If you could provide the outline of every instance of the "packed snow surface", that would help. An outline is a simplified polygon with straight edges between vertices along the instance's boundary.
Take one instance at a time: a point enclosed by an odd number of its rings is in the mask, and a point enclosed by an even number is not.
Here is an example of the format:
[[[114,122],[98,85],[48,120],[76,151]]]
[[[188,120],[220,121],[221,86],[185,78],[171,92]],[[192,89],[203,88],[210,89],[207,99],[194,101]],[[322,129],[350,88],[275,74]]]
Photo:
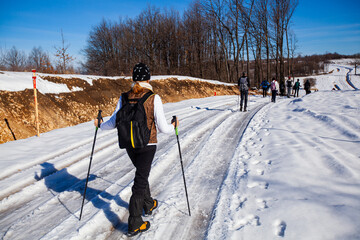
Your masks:
[[[180,118],[179,135],[190,205],[191,217],[188,213],[177,143],[175,134],[159,134],[157,150],[149,179],[153,197],[159,200],[159,207],[151,217],[143,217],[151,222],[151,229],[132,239],[327,239],[360,239],[360,92],[355,90],[330,91],[323,90],[304,96],[302,89],[300,98],[278,97],[276,103],[270,103],[270,97],[250,96],[249,112],[239,112],[238,96],[221,96],[164,104],[168,122],[174,114]],[[75,126],[55,130],[36,137],[0,144],[0,238],[5,239],[126,239],[128,207],[135,171],[125,151],[118,148],[116,130],[106,131],[98,130],[94,154],[82,219],[78,221],[95,130],[92,121]]]

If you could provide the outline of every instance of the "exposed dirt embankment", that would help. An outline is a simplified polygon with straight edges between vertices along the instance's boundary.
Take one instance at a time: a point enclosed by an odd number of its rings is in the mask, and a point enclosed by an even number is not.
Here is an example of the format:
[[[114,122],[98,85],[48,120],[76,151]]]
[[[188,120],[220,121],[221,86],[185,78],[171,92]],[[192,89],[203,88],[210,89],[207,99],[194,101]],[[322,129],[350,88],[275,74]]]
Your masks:
[[[94,80],[92,85],[81,79],[66,79],[59,77],[42,77],[42,78],[55,83],[66,83],[69,89],[80,88],[84,90],[69,93],[53,94],[42,94],[38,91],[38,105],[39,111],[40,133],[43,133],[55,129],[79,124],[91,120],[95,118],[99,109],[103,109],[103,116],[110,116],[114,110],[119,97],[122,92],[130,90],[131,84],[131,80],[127,79],[102,79]],[[14,140],[13,133],[17,139],[27,138],[36,135],[35,115],[34,104],[34,93],[32,89],[28,89],[18,92],[0,91],[0,143],[3,143]],[[160,95],[164,103],[169,102],[175,102],[187,99],[208,97],[216,95],[231,95],[238,94],[237,88],[233,86],[217,85],[202,81],[182,80],[178,80],[174,78],[163,80],[158,80],[150,82],[154,89],[154,92]],[[8,121],[8,126],[5,119]]]

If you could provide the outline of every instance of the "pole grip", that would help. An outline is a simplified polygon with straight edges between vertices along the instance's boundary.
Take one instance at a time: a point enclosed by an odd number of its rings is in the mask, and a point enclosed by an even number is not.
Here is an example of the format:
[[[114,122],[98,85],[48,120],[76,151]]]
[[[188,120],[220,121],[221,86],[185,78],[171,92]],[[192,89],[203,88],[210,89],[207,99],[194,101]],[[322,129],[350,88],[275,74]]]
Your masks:
[[[100,122],[102,119],[102,115],[101,117],[102,110],[99,110],[98,113],[97,117],[98,121],[98,126],[96,127],[100,128]]]
[[[177,128],[177,120],[176,122],[177,118],[178,117],[174,116],[173,117],[171,122],[175,122],[175,128]]]
[[[176,135],[178,135],[178,131],[177,122],[177,117],[175,116],[174,115],[171,122],[175,122],[175,131]]]

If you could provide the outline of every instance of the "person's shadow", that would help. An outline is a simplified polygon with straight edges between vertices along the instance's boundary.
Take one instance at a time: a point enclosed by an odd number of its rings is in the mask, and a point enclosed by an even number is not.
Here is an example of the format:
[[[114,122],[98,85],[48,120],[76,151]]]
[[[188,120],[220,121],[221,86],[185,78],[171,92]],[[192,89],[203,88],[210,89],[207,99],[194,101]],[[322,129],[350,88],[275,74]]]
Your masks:
[[[36,172],[34,178],[38,181],[44,179],[45,184],[51,193],[55,196],[59,193],[67,191],[72,191],[79,192],[82,196],[84,193],[86,179],[80,179],[68,173],[67,169],[65,168],[59,171],[55,168],[53,164],[45,162],[40,165],[44,168],[41,171],[40,177]],[[105,191],[99,190],[88,186],[87,189],[85,199],[93,204],[93,206],[97,208],[102,210],[107,218],[112,224],[114,228],[125,233],[127,232],[127,223],[123,223],[115,213],[111,211],[110,203],[103,200],[102,199],[114,200],[120,207],[128,208],[128,203],[124,201],[117,195],[115,196],[110,194]],[[73,212],[58,197],[58,199],[62,206],[70,213],[77,218]],[[89,181],[95,180],[98,176],[91,174],[89,176]],[[102,197],[97,197],[99,195]],[[79,206],[81,203],[79,201]]]

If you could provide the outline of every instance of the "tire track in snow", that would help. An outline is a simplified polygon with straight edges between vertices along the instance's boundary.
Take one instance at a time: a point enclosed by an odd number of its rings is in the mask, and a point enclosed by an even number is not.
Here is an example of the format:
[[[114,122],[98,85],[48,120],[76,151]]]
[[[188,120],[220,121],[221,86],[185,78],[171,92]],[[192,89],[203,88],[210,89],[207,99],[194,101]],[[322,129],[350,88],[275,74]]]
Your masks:
[[[80,161],[86,158],[90,158],[90,152],[84,150],[90,149],[91,145],[88,142],[75,147],[71,150],[62,153],[57,155],[53,158],[49,158],[45,161],[41,161],[41,163],[26,169],[7,177],[0,182],[1,191],[0,192],[0,201],[36,182],[47,176],[51,175]],[[45,173],[43,172],[37,179],[30,173],[39,172],[43,169],[42,165],[45,163],[54,164],[54,169]],[[98,145],[94,152],[95,153],[114,145],[118,140],[110,140],[112,141],[107,141]]]
[[[88,166],[88,158],[87,161],[78,162],[77,164],[73,164],[71,168],[62,170],[44,178],[32,185],[26,188],[20,192],[1,202],[1,209],[5,210],[0,217],[0,223],[1,229],[11,229],[13,233],[10,238],[15,240],[18,233],[20,238],[25,234],[26,236],[36,238],[43,235],[43,231],[48,231],[53,223],[52,219],[58,219],[57,223],[62,221],[60,219],[69,215],[78,219],[78,213],[75,217],[76,212],[80,207],[82,196],[84,189],[86,174],[85,170]],[[121,155],[117,155],[110,158],[111,153],[108,153],[108,161],[101,161],[99,157],[94,155],[92,170],[92,176],[97,177],[89,182],[89,187],[93,190],[88,190],[87,197],[87,201],[90,201],[99,194],[104,193],[103,188],[114,183],[105,180],[103,176],[99,177],[99,171],[103,171],[102,167],[110,163],[115,162]],[[124,171],[131,170],[130,164],[126,165],[122,164]],[[30,222],[35,222],[40,225],[35,225],[36,230]],[[39,228],[41,223],[48,227]],[[57,211],[53,210],[58,205]],[[122,156],[125,158],[125,152]],[[12,205],[19,206],[17,208]]]
[[[74,189],[78,188],[78,185],[83,181],[78,181],[73,185],[69,187],[65,190],[57,194],[53,192],[52,193],[53,197],[49,200],[48,199],[43,201],[42,203],[40,200],[40,204],[34,204],[28,203],[31,205],[30,206],[22,208],[22,210],[28,210],[28,211],[24,211],[23,217],[19,216],[19,218],[18,222],[24,223],[25,222],[26,222],[33,217],[31,216],[35,216],[40,213],[41,211],[44,216],[44,209],[45,209],[44,205],[48,204],[50,201],[52,206],[61,199],[65,202],[62,203],[60,202],[63,207],[67,205],[71,205],[66,202],[62,195],[67,195],[63,193],[69,190],[70,192]],[[77,165],[83,165],[82,169],[86,169],[88,164],[88,156],[83,159],[78,161]],[[40,182],[43,181],[43,182],[38,184],[39,185],[44,185],[44,181],[46,181],[47,178],[51,178],[52,177],[56,178],[56,175],[60,175],[59,171],[58,171],[46,177],[43,177],[43,180],[38,181]],[[74,165],[75,165],[75,163],[73,164],[69,164],[68,169],[70,172],[72,168],[80,168],[79,166],[75,167]],[[130,177],[125,184],[129,185],[132,182],[133,172]],[[226,102],[224,104],[224,101],[218,101],[221,102],[217,105],[220,106],[227,105],[230,103]],[[92,170],[95,170],[97,165],[95,160],[92,167]],[[77,212],[72,212],[70,213],[70,217],[74,218],[76,213]],[[115,185],[123,184],[123,180],[119,180]],[[77,196],[75,200],[80,202],[81,198],[81,196]],[[107,189],[104,190],[104,191],[99,194],[100,197],[103,192],[106,196],[107,190]],[[96,214],[97,216],[96,212],[102,211],[101,210],[95,208],[95,216]],[[92,198],[87,204],[88,205],[93,203],[90,202],[94,200]],[[31,190],[29,189],[26,190],[32,193],[33,193],[34,189]],[[7,221],[5,218],[5,222],[10,222],[10,218],[7,218]],[[98,158],[95,153],[94,158],[94,160]],[[22,228],[26,229],[26,223]],[[161,143],[159,143],[160,145],[164,144],[165,146],[165,142]],[[182,133],[187,134],[187,130]],[[37,195],[41,195],[42,190]],[[209,105],[207,104],[203,104],[203,106]],[[117,144],[114,144],[116,148],[117,148]],[[104,149],[105,153],[106,151],[106,146]],[[85,226],[87,221],[84,221]],[[115,159],[111,159],[110,162],[114,160]],[[113,169],[108,170],[112,172]],[[36,186],[35,189],[40,187]],[[203,110],[202,110],[202,112],[207,112]],[[167,137],[167,139],[168,139],[172,137]],[[98,172],[94,172],[95,175]],[[84,209],[86,209],[86,205],[85,205]],[[31,213],[27,215],[27,212]],[[17,227],[21,226],[23,224],[21,224]],[[127,163],[131,162],[126,160],[128,162]],[[174,140],[174,144],[176,143]],[[105,188],[101,188],[99,189],[103,189]],[[96,199],[93,201],[97,201]],[[116,201],[112,201],[115,202],[116,205]],[[45,218],[45,222],[47,218]],[[105,164],[102,165],[106,165],[106,162]],[[14,220],[16,217],[15,215]],[[212,114],[215,115],[215,113]],[[203,117],[202,120],[204,120]],[[198,120],[201,121],[201,119]],[[93,182],[90,183],[93,184]],[[29,232],[31,232],[30,229]],[[193,127],[192,125],[191,128]],[[114,192],[117,193],[119,192]],[[41,209],[39,208],[42,207]]]
[[[153,218],[153,222],[152,226],[148,232],[138,239],[160,239],[165,231],[167,236],[172,239],[198,239],[204,236],[216,198],[217,194],[232,155],[244,130],[251,119],[252,112],[246,114],[239,113],[233,114],[229,113],[224,115],[222,120],[218,119],[214,121],[215,127],[211,126],[212,132],[203,136],[204,140],[191,150],[191,146],[198,144],[191,141],[195,136],[188,136],[187,139],[182,141],[183,160],[185,165],[185,170],[192,213],[192,218],[186,216],[187,210],[180,168],[174,165],[179,165],[178,155],[174,154],[175,158],[172,162],[175,167],[165,176],[160,174],[155,178],[155,182],[163,182],[159,185],[151,183],[153,195],[160,201],[159,209]],[[120,239],[124,234],[115,231],[108,239]],[[208,159],[208,156],[218,156],[213,159]],[[214,189],[210,193],[209,189]],[[191,229],[196,229],[196,231],[191,231]],[[198,130],[200,134],[203,131]]]
[[[149,179],[152,193],[156,198],[163,190],[165,185],[174,178],[182,181],[182,176],[178,174],[180,169],[177,145],[175,140],[173,145],[169,144],[159,148],[156,159],[154,159],[153,165]],[[212,111],[204,116],[202,111],[198,111],[198,116],[197,121],[189,123],[180,122],[185,131],[180,130],[181,145],[184,152],[183,157],[185,167],[187,164],[186,160],[190,156],[197,153],[196,149],[204,147],[202,145],[198,146],[194,149],[185,152],[184,149],[188,149],[188,146],[195,146],[191,140],[191,139],[195,138],[195,139],[207,132],[209,134],[216,129],[216,126],[222,123],[230,113],[232,111],[227,111],[227,114],[218,116],[218,111]],[[125,236],[122,233],[127,231],[126,224],[121,226],[121,228],[114,231],[107,239],[117,239]],[[128,213],[126,208],[125,216],[121,216],[122,222],[127,222]],[[205,128],[199,127],[201,122],[206,122],[207,119],[208,121]],[[179,190],[182,195],[183,192],[181,187]],[[175,139],[174,135],[169,137]],[[168,175],[164,175],[167,171]],[[164,178],[167,181],[163,182]],[[184,142],[183,139],[187,139]]]
[[[255,188],[264,189],[265,192],[269,184],[258,180],[264,175],[265,166],[269,164],[268,162],[260,162],[256,157],[261,156],[261,152],[255,150],[264,146],[254,145],[253,138],[257,137],[251,129],[256,128],[263,123],[263,110],[260,115],[256,122],[252,123],[252,127],[245,133],[245,129],[238,145],[235,151],[220,189],[211,216],[204,239],[225,239],[230,236],[235,239],[240,239],[241,237],[231,234],[242,230],[248,226],[257,226],[261,225],[260,218],[257,213],[268,208],[267,199],[261,199],[252,194],[252,191],[260,191]],[[261,109],[259,105],[252,117]]]
[[[88,138],[82,141],[81,141],[74,145],[70,146],[69,145],[66,149],[62,149],[54,153],[49,154],[38,159],[34,161],[32,161],[27,164],[20,166],[16,166],[12,169],[10,169],[4,172],[0,173],[0,181],[1,181],[18,173],[22,171],[24,171],[42,163],[64,155],[84,146],[90,144],[92,144],[93,140],[93,138]],[[98,139],[104,138],[111,133],[102,134],[102,136],[99,136]],[[1,196],[0,199],[1,201]]]

